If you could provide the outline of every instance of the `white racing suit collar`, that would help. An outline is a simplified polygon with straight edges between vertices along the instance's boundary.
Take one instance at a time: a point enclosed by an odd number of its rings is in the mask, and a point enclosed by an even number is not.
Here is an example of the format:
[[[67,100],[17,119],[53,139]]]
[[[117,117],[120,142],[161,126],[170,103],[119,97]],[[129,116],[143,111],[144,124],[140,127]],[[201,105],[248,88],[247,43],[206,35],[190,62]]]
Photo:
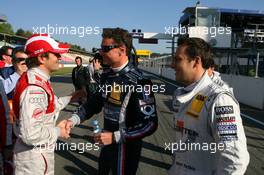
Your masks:
[[[213,71],[212,76],[211,74],[210,78],[213,79],[216,77],[220,77],[220,73],[216,71]]]
[[[220,73],[216,71],[213,71],[213,75],[218,76],[220,76]]]
[[[195,82],[188,86],[183,89],[183,92],[186,92],[177,96],[176,95],[176,99],[181,103],[184,103],[188,101],[193,98],[194,95],[202,89],[207,86],[212,82],[211,78],[209,77],[207,72],[206,70],[202,77],[198,82]]]
[[[49,81],[50,79],[50,75],[49,75],[42,70],[38,67],[37,67],[30,69],[29,72],[33,72],[32,73],[37,75],[41,77],[39,78],[41,78],[46,81]]]

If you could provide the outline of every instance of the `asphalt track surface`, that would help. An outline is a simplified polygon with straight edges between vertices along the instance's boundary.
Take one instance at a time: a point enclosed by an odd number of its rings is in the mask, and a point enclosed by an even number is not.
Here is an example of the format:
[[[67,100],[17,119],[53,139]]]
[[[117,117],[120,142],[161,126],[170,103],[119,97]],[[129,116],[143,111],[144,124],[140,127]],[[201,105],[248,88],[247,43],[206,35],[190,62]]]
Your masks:
[[[155,93],[159,122],[159,126],[157,131],[151,136],[144,139],[142,152],[139,167],[137,173],[139,175],[165,175],[172,163],[172,156],[169,150],[165,150],[165,143],[174,143],[173,116],[171,102],[172,98],[171,95],[176,87],[175,82],[155,76],[151,74],[145,74],[151,78],[154,84],[160,85],[164,84],[167,89],[164,93]],[[102,114],[99,114],[72,129],[71,139],[66,140],[60,139],[57,144],[57,148],[55,156],[55,175],[68,175],[72,174],[77,175],[93,175],[97,173],[97,165],[100,149],[93,143],[91,121],[97,117],[102,127]],[[248,149],[250,154],[250,163],[247,170],[246,175],[264,175],[264,111],[256,109],[240,104],[244,128],[246,133]],[[74,88],[71,82],[70,75],[53,77],[51,78],[52,86],[57,96],[64,96],[73,92]],[[78,104],[69,104],[60,114],[59,120],[70,117],[72,112],[77,108]]]

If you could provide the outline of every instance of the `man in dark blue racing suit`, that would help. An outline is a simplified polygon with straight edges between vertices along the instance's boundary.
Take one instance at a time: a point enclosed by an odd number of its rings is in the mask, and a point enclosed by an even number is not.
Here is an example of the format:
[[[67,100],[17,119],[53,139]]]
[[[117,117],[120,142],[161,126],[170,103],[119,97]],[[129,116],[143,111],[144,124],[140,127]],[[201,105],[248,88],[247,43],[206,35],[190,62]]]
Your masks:
[[[151,81],[145,78],[140,71],[128,62],[128,54],[130,53],[132,44],[132,39],[127,31],[119,28],[108,30],[103,32],[103,39],[101,47],[101,53],[104,58],[104,61],[111,67],[102,73],[100,85],[97,92],[69,119],[69,125],[73,126],[80,123],[82,121],[90,118],[95,114],[100,112],[103,107],[104,123],[103,131],[95,136],[95,141],[103,145],[99,160],[99,175],[105,175],[110,173],[115,174],[135,175],[136,173],[141,152],[142,142],[142,138],[153,134],[157,128],[158,124],[154,93],[151,91],[152,85]]]

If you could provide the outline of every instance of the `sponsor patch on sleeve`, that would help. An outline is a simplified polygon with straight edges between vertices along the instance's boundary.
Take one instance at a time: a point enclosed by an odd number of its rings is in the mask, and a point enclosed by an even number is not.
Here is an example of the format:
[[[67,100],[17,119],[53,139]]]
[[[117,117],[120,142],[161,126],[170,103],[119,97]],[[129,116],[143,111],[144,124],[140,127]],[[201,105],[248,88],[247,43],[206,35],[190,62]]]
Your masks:
[[[219,135],[220,140],[223,141],[233,141],[238,139],[237,132],[237,125],[233,123],[223,123],[219,124],[218,122],[217,126],[217,130]]]
[[[216,120],[217,125],[218,124],[227,123],[231,123],[236,121],[235,118],[235,116],[228,116],[224,117],[217,117]]]
[[[237,130],[237,126],[235,124],[232,124],[228,125],[217,125],[217,130],[220,131],[236,131]]]
[[[238,138],[237,133],[224,133],[220,134],[222,133],[219,134],[220,140],[221,141],[234,141],[238,140]]]
[[[215,107],[215,114],[218,115],[229,114],[233,114],[234,112],[233,106],[219,106]]]

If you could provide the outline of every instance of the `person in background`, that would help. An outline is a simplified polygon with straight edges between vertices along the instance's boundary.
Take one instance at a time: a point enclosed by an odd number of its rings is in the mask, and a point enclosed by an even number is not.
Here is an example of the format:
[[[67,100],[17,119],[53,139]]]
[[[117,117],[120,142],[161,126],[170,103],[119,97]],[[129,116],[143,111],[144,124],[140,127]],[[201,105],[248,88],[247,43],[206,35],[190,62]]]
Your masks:
[[[22,74],[23,73],[27,71],[27,67],[25,61],[27,57],[25,53],[23,48],[15,48],[13,51],[12,58],[12,62],[13,66],[0,69],[0,79],[1,83],[0,108],[0,143],[1,147],[0,150],[2,150],[3,158],[4,165],[7,165],[7,162],[11,162],[12,160],[14,139],[12,130],[13,120],[12,97],[13,92],[17,82],[19,78]],[[8,171],[6,166],[4,166],[4,171],[6,172]],[[11,173],[13,172],[8,172]]]
[[[82,58],[78,56],[75,59],[76,67],[73,68],[72,73],[72,81],[75,88],[75,91],[80,90],[86,90],[89,84],[90,80],[90,75],[88,69],[82,65]],[[81,98],[79,102],[80,105],[84,102],[86,98]]]
[[[12,91],[13,91],[18,80],[23,73],[27,71],[27,69],[26,60],[28,56],[27,55],[24,51],[24,48],[22,47],[16,47],[18,48],[14,48],[12,55],[12,66],[0,69],[0,80],[3,82],[5,91],[8,96],[9,99],[13,98],[12,97]]]
[[[91,59],[93,60],[90,60],[90,64],[87,65],[88,73],[89,71],[89,76],[90,80],[86,88],[87,94],[87,98],[88,98],[94,94],[96,93],[96,89],[98,88],[98,85],[100,81],[100,74],[99,72],[101,68],[99,61],[100,60],[95,59]]]
[[[88,82],[86,81],[90,81],[90,77],[88,69],[82,65],[82,58],[78,56],[75,59],[76,67],[73,68],[72,75],[72,81],[74,86],[76,90],[79,90],[85,88]]]
[[[0,48],[0,68],[12,66],[12,50],[13,48],[9,46],[4,46]]]
[[[9,108],[8,101],[4,88],[2,81],[0,81],[0,113],[1,111],[0,120],[0,175],[3,175],[4,167],[4,160],[6,160],[10,158],[10,150],[12,150],[12,131],[12,124],[9,117],[9,112],[10,112]]]

